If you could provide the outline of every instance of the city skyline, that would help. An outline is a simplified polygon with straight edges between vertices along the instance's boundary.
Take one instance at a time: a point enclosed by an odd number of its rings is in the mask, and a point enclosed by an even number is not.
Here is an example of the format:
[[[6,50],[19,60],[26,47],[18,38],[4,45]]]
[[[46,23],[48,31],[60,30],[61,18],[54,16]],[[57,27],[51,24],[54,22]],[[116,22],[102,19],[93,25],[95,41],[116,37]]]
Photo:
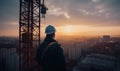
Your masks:
[[[50,24],[55,26],[57,30],[57,35],[62,36],[62,35],[69,36],[99,36],[104,35],[119,36],[120,34],[120,33],[118,33],[120,30],[120,9],[120,1],[118,0],[58,0],[46,0],[45,3],[49,10],[48,11],[45,19],[42,19],[41,25],[42,30],[41,31],[43,36],[44,34],[44,30],[46,25]],[[19,0],[1,0],[0,5],[0,17],[0,36],[17,36],[19,35],[18,31],[19,27]]]

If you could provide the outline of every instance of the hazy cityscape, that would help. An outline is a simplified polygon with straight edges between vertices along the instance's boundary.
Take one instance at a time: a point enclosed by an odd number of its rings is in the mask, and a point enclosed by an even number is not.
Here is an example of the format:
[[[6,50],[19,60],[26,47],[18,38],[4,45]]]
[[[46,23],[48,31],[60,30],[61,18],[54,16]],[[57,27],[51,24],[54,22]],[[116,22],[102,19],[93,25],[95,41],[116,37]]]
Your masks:
[[[82,38],[71,38],[70,40],[68,36],[68,39],[58,39],[58,40],[62,47],[64,51],[64,54],[66,58],[67,66],[67,71],[119,71],[120,69],[120,60],[119,62],[120,56],[119,57],[120,53],[120,37],[111,37],[108,35],[104,35],[106,36],[103,36],[96,38],[80,39]],[[0,70],[3,71],[19,71],[19,61],[18,42],[18,38],[0,37]],[[109,67],[108,65],[109,63]]]

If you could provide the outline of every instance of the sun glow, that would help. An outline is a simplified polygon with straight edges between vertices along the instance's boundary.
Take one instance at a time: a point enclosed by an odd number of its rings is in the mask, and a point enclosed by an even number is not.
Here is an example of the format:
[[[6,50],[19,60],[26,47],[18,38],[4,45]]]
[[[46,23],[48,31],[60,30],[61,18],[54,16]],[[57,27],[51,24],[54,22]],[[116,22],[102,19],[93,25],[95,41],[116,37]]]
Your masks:
[[[69,26],[65,26],[63,29],[64,31],[68,33],[72,33],[74,31],[72,26],[70,24]]]
[[[66,25],[58,27],[57,28],[57,33],[58,35],[62,35],[75,36],[100,36],[105,34],[116,35],[117,35],[117,33],[119,30],[120,30],[119,27],[98,27],[83,25]],[[117,32],[114,32],[116,30]],[[112,29],[116,29],[115,30],[114,30]]]
[[[73,26],[71,25],[67,25],[63,27],[60,27],[61,32],[65,34],[66,35],[73,35],[75,32],[75,30]]]

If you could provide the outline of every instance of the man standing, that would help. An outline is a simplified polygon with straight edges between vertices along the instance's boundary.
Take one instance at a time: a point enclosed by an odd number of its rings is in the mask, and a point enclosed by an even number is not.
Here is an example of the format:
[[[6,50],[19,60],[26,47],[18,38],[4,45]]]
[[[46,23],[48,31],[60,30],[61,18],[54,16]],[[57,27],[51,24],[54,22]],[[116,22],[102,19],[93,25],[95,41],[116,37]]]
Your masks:
[[[56,30],[53,26],[49,25],[50,26],[47,26],[45,30],[46,36],[43,42],[38,48],[36,55],[36,59],[39,64],[41,64],[42,68],[43,71],[66,71],[66,66],[65,59],[62,48],[61,47],[59,43],[58,45],[58,42],[53,38],[55,38],[55,34]]]

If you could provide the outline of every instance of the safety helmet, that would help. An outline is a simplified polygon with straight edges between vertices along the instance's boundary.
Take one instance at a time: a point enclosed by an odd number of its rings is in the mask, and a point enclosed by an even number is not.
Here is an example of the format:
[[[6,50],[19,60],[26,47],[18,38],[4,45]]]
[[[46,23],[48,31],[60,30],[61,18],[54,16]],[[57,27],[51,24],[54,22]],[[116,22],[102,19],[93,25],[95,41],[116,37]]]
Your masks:
[[[48,25],[45,30],[46,35],[47,34],[51,34],[56,32],[56,28],[55,30],[54,26],[50,25]]]

